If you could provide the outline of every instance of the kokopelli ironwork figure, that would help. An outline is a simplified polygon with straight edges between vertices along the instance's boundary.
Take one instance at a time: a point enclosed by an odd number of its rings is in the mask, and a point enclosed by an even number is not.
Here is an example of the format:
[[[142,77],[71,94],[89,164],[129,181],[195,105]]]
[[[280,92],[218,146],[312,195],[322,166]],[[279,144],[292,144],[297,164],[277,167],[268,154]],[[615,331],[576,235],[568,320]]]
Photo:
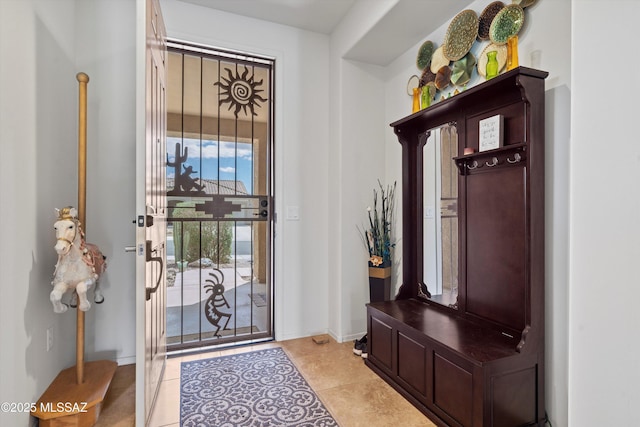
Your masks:
[[[205,316],[211,324],[217,328],[213,335],[220,337],[219,332],[221,328],[220,323],[221,319],[226,319],[222,330],[227,330],[229,321],[232,315],[229,313],[221,312],[218,308],[223,307],[231,308],[224,295],[225,288],[222,283],[224,280],[224,276],[221,270],[214,268],[214,272],[209,274],[214,280],[207,279],[206,282],[211,283],[210,285],[205,285],[204,287],[206,292],[213,293],[207,300],[204,308]]]

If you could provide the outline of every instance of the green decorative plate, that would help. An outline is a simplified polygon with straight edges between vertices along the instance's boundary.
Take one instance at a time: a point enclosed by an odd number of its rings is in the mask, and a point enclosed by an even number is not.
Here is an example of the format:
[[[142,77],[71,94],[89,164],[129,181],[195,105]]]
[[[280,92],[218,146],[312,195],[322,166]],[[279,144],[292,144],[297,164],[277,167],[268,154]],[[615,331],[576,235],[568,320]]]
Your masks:
[[[501,1],[494,1],[485,8],[480,15],[479,20],[478,35],[478,39],[483,40],[489,40],[489,32],[491,24],[495,17],[505,6]]]
[[[435,49],[435,47],[432,41],[425,41],[419,49],[417,57],[416,62],[418,69],[423,70],[430,65],[432,56]]]
[[[471,78],[474,69],[476,65],[476,58],[470,51],[461,59],[455,62],[452,67],[451,79],[451,83],[457,86],[462,86],[469,82]]]
[[[462,58],[468,53],[477,37],[479,24],[478,17],[475,11],[468,9],[461,12],[453,18],[446,32],[443,43],[445,57],[452,61],[456,61]]]
[[[501,45],[507,43],[508,38],[518,34],[524,23],[524,19],[525,17],[523,8],[516,4],[511,4],[506,6],[498,12],[491,24],[489,32],[489,37],[494,44]]]

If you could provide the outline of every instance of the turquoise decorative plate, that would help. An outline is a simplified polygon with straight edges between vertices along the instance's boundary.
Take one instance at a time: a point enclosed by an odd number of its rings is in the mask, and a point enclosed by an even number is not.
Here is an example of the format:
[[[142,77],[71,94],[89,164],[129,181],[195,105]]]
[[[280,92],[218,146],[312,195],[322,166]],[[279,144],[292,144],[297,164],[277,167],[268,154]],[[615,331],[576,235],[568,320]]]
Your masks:
[[[457,86],[462,86],[469,82],[471,78],[474,69],[476,65],[476,58],[470,51],[461,59],[455,62],[452,67],[451,79],[451,83]]]
[[[479,19],[478,35],[478,39],[483,40],[489,40],[489,32],[491,24],[495,17],[505,6],[501,1],[494,1],[487,6],[481,13]]]
[[[435,49],[433,42],[428,40],[423,43],[419,49],[417,57],[416,62],[418,69],[423,70],[430,65],[432,56]]]
[[[472,10],[468,9],[461,12],[453,18],[448,28],[443,41],[444,51],[444,56],[451,61],[457,61],[466,55],[471,48],[477,36],[479,23],[477,13]]]
[[[506,6],[496,15],[491,24],[489,32],[489,37],[493,43],[499,45],[506,44],[509,37],[517,35],[524,23],[525,16],[522,7],[516,4],[511,4]]]

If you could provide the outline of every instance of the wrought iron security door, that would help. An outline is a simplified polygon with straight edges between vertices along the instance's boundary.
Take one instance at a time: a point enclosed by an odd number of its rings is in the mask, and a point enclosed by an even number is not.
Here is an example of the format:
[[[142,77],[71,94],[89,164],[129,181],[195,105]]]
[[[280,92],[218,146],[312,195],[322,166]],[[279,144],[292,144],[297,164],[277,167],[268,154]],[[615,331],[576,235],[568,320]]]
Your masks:
[[[273,219],[272,139],[273,127],[273,60],[234,52],[223,51],[174,41],[169,43],[168,67],[167,196],[168,200],[167,339],[169,350],[174,350],[269,339],[273,337],[272,277]]]

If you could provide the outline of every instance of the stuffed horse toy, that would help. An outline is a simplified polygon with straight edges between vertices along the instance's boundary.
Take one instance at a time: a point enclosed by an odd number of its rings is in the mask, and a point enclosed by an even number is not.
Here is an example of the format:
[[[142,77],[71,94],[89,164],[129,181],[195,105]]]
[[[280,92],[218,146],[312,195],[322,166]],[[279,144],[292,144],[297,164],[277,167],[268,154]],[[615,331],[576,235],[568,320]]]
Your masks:
[[[95,245],[86,243],[76,209],[71,206],[56,210],[58,218],[54,225],[57,241],[55,247],[58,257],[58,261],[56,265],[52,282],[53,290],[50,294],[50,299],[55,313],[63,313],[67,311],[68,305],[61,302],[62,296],[69,290],[75,290],[71,305],[75,307],[74,302],[77,297],[78,307],[81,311],[87,311],[91,306],[86,294],[90,286],[95,286],[94,293],[94,303],[102,303],[104,299],[99,289],[99,278],[106,268],[106,259]]]

